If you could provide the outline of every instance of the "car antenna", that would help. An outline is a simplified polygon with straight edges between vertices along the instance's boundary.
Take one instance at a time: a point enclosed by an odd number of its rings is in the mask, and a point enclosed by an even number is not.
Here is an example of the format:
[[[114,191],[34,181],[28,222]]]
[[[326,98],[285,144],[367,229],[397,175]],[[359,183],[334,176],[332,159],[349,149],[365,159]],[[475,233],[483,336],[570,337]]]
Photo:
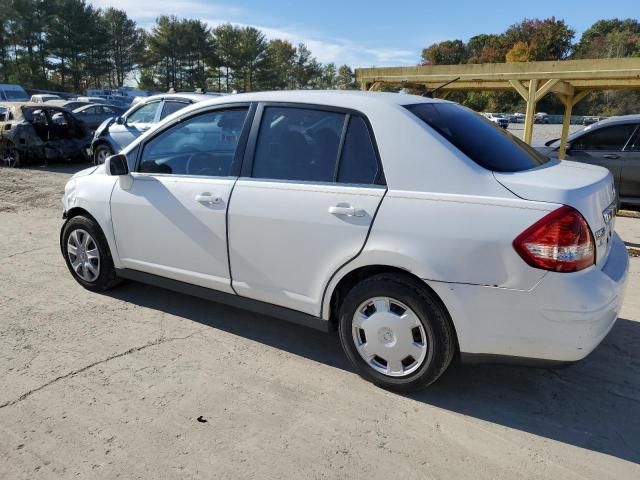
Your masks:
[[[423,97],[432,98],[433,98],[434,93],[441,89],[442,88],[454,82],[458,81],[461,77],[456,77],[456,78],[445,83],[437,87],[422,94]]]

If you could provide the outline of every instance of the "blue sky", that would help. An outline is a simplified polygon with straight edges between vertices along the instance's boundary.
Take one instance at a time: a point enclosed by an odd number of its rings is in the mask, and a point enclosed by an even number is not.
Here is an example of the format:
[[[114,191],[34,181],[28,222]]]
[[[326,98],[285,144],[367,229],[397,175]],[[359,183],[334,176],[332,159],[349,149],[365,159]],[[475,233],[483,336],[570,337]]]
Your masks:
[[[460,0],[447,2],[409,0],[377,2],[373,0],[324,0],[320,2],[283,0],[222,2],[202,0],[89,0],[98,7],[113,6],[124,10],[143,27],[150,27],[158,15],[167,14],[201,19],[213,26],[226,22],[257,27],[263,30],[269,38],[284,38],[294,43],[305,42],[320,61],[358,66],[412,65],[418,62],[422,48],[438,41],[459,38],[464,40],[481,33],[498,33],[504,31],[508,26],[525,18],[544,18],[552,16],[563,19],[579,34],[597,20],[604,18],[616,18],[640,17],[640,0],[601,0],[563,1],[559,0],[503,1]]]

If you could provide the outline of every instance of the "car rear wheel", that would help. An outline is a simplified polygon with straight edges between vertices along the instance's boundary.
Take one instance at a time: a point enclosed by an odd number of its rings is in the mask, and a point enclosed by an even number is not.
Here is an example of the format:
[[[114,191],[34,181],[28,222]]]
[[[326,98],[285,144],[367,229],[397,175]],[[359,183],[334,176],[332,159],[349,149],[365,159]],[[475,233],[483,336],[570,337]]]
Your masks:
[[[94,156],[93,160],[95,165],[99,165],[104,163],[107,157],[113,155],[112,149],[108,145],[102,144],[97,146],[94,152]]]
[[[67,221],[63,227],[61,242],[62,253],[68,268],[75,280],[88,290],[97,291],[108,290],[122,281],[117,277],[107,242],[100,228],[93,219],[83,216],[76,216]]]
[[[342,346],[348,358],[362,377],[384,388],[399,391],[410,391],[425,387],[437,380],[451,363],[455,353],[455,334],[449,315],[437,297],[417,281],[400,274],[391,273],[377,275],[363,281],[351,289],[341,306],[339,332]]]
[[[9,167],[13,168],[17,168],[22,166],[23,162],[22,156],[17,148],[11,143],[6,143],[2,149],[3,159],[4,164]]]

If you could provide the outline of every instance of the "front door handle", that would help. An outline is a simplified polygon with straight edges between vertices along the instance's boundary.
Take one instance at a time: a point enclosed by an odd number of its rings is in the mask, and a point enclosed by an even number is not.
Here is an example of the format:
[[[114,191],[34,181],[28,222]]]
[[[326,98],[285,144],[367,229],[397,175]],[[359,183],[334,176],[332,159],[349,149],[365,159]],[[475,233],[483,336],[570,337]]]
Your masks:
[[[364,210],[349,206],[350,205],[338,205],[329,207],[329,213],[335,215],[353,216],[358,217],[363,217],[365,214]]]
[[[617,154],[607,154],[603,156],[605,157],[603,158],[610,159],[618,159],[621,157]]]
[[[223,203],[223,201],[221,197],[215,196],[212,195],[207,193],[203,193],[195,196],[195,200],[200,203],[210,205],[218,205]]]

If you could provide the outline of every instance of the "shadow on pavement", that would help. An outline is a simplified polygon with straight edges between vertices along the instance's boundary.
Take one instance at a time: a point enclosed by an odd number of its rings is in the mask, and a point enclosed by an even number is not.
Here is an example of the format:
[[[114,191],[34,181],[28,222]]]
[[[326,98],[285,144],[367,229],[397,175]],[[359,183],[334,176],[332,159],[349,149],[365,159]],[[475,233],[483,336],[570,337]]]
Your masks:
[[[33,164],[23,167],[24,170],[39,171],[44,171],[52,173],[74,174],[77,172],[93,166],[93,163],[89,162],[56,162],[58,163],[40,164]]]
[[[640,322],[620,318],[605,341],[585,360],[567,368],[557,370],[491,365],[453,365],[436,384],[424,391],[404,396],[410,399],[496,424],[616,457],[640,464]],[[329,335],[282,321],[142,284],[132,282],[108,293],[115,298],[181,317],[337,368],[353,371],[340,348],[336,334]]]

